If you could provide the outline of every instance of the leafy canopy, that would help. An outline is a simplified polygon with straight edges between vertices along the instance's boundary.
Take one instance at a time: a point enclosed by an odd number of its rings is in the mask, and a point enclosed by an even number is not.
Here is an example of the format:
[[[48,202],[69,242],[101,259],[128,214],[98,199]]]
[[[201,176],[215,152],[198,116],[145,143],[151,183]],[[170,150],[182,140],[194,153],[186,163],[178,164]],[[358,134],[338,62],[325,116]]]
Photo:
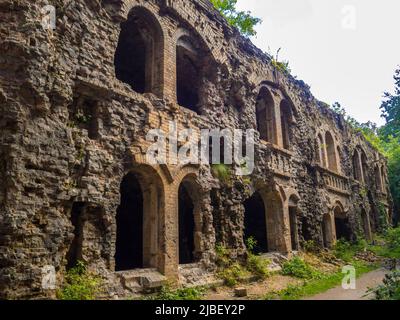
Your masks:
[[[337,113],[343,116],[348,124],[355,130],[362,133],[366,139],[373,146],[387,157],[388,161],[389,182],[398,218],[399,218],[400,204],[400,67],[395,72],[394,78],[395,84],[394,94],[386,92],[381,107],[382,115],[386,120],[386,124],[379,129],[376,124],[369,122],[362,124],[358,122],[353,118],[351,116],[347,115],[345,110],[339,103],[335,103],[331,108]]]
[[[252,36],[256,35],[255,26],[261,22],[261,19],[252,16],[250,12],[246,11],[236,11],[237,0],[210,0],[216,9],[225,17],[229,24],[235,27],[245,36]]]

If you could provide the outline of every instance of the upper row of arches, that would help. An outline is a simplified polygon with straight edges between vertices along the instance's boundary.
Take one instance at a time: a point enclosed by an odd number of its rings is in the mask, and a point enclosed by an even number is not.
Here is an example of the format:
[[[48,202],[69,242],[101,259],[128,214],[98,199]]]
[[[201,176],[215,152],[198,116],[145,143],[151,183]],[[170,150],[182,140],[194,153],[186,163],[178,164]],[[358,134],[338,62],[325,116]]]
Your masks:
[[[206,45],[195,33],[181,28],[176,33],[169,41],[173,42],[174,50],[172,51],[162,29],[160,23],[153,13],[144,7],[138,6],[130,10],[126,21],[121,24],[121,30],[114,59],[116,78],[127,84],[135,91],[142,94],[147,93],[152,93],[160,97],[169,96],[175,98],[178,104],[200,114],[200,97],[199,93],[203,84],[209,73],[211,55]]]

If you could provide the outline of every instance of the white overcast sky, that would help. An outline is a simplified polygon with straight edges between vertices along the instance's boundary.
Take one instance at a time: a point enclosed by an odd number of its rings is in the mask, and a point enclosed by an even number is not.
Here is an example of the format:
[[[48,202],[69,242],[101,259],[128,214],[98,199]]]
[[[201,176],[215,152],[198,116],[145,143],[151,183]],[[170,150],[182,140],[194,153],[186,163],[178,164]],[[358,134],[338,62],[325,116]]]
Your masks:
[[[293,74],[310,85],[312,91],[316,98],[331,104],[336,101],[340,102],[346,109],[349,114],[361,122],[373,121],[381,125],[385,121],[380,117],[381,113],[379,109],[384,91],[393,91],[394,83],[393,77],[395,69],[400,63],[400,38],[398,34],[400,30],[400,0],[242,0],[238,0],[238,9],[251,11],[254,15],[263,19],[263,23],[257,27],[258,35],[251,40],[261,49],[273,53],[282,48],[279,56],[279,60],[288,60]]]

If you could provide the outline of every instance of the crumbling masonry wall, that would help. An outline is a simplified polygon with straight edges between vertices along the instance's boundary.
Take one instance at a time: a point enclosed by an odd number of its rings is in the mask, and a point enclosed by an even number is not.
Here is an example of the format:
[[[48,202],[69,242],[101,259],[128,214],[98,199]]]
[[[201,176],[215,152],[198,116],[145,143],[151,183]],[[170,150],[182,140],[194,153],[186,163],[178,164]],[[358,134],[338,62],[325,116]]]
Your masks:
[[[54,297],[55,289],[43,286],[43,271],[49,266],[54,268],[60,285],[73,255],[109,280],[111,295],[120,290],[115,271],[117,228],[116,217],[121,198],[120,187],[124,177],[132,171],[138,178],[144,198],[143,268],[153,268],[170,279],[179,279],[179,245],[178,196],[180,184],[185,183],[191,191],[194,210],[194,261],[204,269],[213,270],[217,243],[228,246],[238,258],[245,254],[244,234],[245,214],[244,202],[258,191],[264,201],[267,230],[269,250],[290,254],[294,242],[313,240],[322,246],[332,246],[340,232],[351,239],[361,236],[369,237],[391,219],[392,207],[386,172],[386,159],[369,145],[361,135],[353,132],[343,119],[314,98],[306,84],[276,70],[271,63],[271,59],[231,28],[206,0],[100,0],[53,1],[1,0],[0,9],[0,298],[37,297]],[[258,130],[255,172],[249,177],[231,177],[228,182],[215,178],[210,165],[166,166],[151,166],[144,160],[149,143],[145,138],[149,130],[161,128],[168,132],[170,121],[178,121],[179,129],[192,128],[197,135],[202,128],[234,128]],[[49,4],[55,6],[57,18],[55,31],[42,29],[43,7]],[[131,45],[140,43],[146,48],[139,57],[145,61],[145,67],[139,63],[130,65],[137,71],[128,70]],[[127,44],[119,46],[121,30],[128,20]],[[295,231],[289,215],[294,212],[296,216]],[[144,76],[140,84],[136,79],[141,72]],[[73,214],[80,215],[79,222],[73,221]]]

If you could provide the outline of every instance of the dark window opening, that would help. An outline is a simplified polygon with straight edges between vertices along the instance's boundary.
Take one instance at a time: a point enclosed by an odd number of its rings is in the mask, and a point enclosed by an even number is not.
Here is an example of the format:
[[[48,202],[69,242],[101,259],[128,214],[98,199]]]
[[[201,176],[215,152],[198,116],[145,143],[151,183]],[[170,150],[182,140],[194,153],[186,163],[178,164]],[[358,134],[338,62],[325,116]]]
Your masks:
[[[336,217],[335,220],[336,232],[336,236],[338,240],[343,240],[350,241],[351,239],[351,233],[348,224],[349,222],[347,218],[340,218]]]
[[[194,253],[195,249],[194,240],[195,223],[194,216],[194,205],[188,189],[183,182],[179,189],[179,264],[189,264],[195,262]]]
[[[98,102],[94,100],[87,98],[83,96],[75,97],[71,108],[69,117],[70,119],[71,125],[75,126],[88,132],[88,137],[92,140],[98,139],[99,135],[99,119],[100,121]]]
[[[312,241],[313,239],[311,232],[311,227],[310,229],[308,221],[306,217],[303,217],[301,221],[302,223],[301,222],[302,237],[304,241]]]
[[[85,203],[79,202],[75,202],[72,207],[71,214],[71,222],[74,228],[74,237],[70,245],[69,250],[67,254],[67,270],[75,267],[80,260],[82,260],[82,253],[83,231],[83,218],[85,207]]]
[[[297,208],[295,207],[289,207],[290,228],[291,232],[291,240],[292,250],[296,250],[295,251],[299,249],[298,240],[297,220]]]
[[[254,253],[265,253],[269,251],[268,244],[267,236],[266,217],[265,205],[260,193],[256,192],[252,197],[245,201],[244,205],[245,209],[245,222],[244,239],[245,241],[251,237],[255,239],[257,243],[256,247],[254,249]]]
[[[186,43],[185,39],[179,39],[176,53],[177,57],[176,64],[177,72],[176,70],[177,84],[177,101],[179,105],[187,108],[199,114],[200,114],[199,101],[199,89],[201,84],[200,77],[200,67],[195,63],[198,58],[196,53],[190,43]]]
[[[277,144],[275,139],[276,133],[276,125],[274,117],[275,112],[274,111],[274,102],[272,97],[268,89],[264,87],[261,89],[259,94],[257,98],[256,111],[257,129],[260,134],[260,139],[266,141]]]
[[[162,90],[163,50],[163,41],[162,32],[157,20],[152,14],[145,9],[137,7],[133,9],[129,15],[127,20],[121,24],[121,30],[117,47],[114,59],[116,78],[129,85],[135,91],[139,93],[152,93],[160,95]]]
[[[143,258],[143,196],[140,184],[135,174],[130,172],[123,180],[121,184],[121,202],[117,212],[117,228],[116,251],[115,259],[116,265],[116,271],[130,270],[144,267]]]
[[[290,148],[290,128],[292,117],[292,112],[291,107],[288,101],[284,100],[283,100],[281,104],[281,121],[283,148],[288,149]]]

